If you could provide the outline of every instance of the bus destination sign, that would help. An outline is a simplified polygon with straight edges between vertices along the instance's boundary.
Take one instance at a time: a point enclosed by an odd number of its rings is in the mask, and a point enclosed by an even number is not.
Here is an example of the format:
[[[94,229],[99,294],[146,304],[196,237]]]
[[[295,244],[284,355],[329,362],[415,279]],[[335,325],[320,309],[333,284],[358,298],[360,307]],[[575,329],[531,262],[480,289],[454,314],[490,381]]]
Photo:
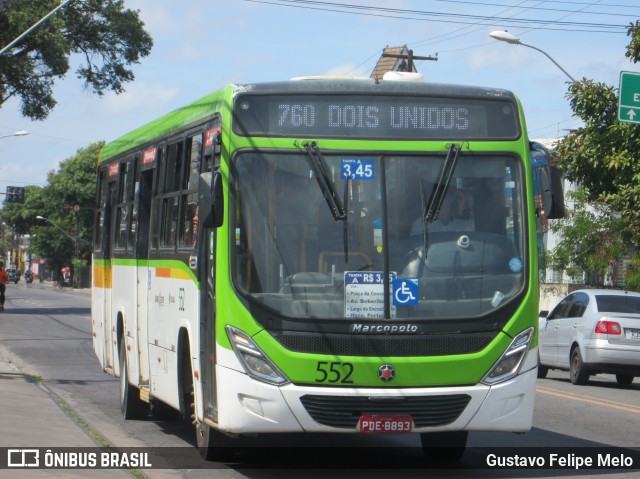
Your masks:
[[[246,95],[238,97],[235,108],[235,132],[247,136],[315,137],[401,139],[515,139],[520,135],[514,106],[506,100],[453,99],[434,97],[380,96],[316,95],[309,96],[293,95]]]

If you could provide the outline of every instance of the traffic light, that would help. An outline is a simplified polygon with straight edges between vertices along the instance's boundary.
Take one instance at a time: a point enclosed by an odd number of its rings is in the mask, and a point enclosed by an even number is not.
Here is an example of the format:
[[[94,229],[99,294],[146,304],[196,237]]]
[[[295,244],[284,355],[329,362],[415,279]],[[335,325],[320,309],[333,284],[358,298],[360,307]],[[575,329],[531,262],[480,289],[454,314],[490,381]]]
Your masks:
[[[5,203],[24,203],[25,189],[24,187],[7,186],[6,191]]]
[[[15,200],[15,187],[9,186],[7,186],[6,189],[5,203],[13,203]]]

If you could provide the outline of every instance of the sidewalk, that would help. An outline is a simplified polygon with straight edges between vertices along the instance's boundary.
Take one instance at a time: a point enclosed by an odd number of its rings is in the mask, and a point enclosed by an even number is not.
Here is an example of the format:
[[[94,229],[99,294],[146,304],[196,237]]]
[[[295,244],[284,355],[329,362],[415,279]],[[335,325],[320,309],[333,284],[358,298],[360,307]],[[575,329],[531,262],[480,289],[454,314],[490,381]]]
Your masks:
[[[99,446],[58,404],[53,397],[32,378],[21,373],[13,366],[0,357],[0,448],[9,448],[14,449],[43,447],[48,448],[69,447],[74,448]],[[84,469],[32,469],[0,468],[0,478],[84,478],[88,477],[107,478],[133,478],[131,474],[123,470],[115,469]],[[0,465],[8,463],[8,457],[0,457]],[[0,449],[3,453],[8,455],[8,451]]]

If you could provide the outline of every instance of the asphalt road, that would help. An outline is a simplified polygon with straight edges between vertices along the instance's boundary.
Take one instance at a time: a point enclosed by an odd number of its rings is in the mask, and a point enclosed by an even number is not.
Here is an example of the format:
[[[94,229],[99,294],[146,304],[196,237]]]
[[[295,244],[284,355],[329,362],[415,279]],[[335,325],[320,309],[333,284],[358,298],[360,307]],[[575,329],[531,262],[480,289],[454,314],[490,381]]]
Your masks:
[[[508,457],[532,447],[541,454],[571,455],[569,448],[596,448],[588,451],[603,450],[607,447],[640,448],[640,436],[637,432],[640,418],[640,377],[628,388],[617,387],[614,376],[605,375],[594,377],[589,385],[581,387],[569,384],[568,373],[551,371],[546,379],[538,381],[533,430],[526,434],[470,433],[468,451],[456,468],[441,470],[425,469],[416,436],[361,437],[350,435],[297,435],[269,437],[266,442],[271,447],[254,456],[240,455],[233,463],[203,464],[194,448],[191,427],[179,421],[158,421],[151,418],[139,421],[124,421],[120,415],[118,381],[102,372],[92,350],[90,319],[90,297],[88,291],[62,290],[39,284],[28,285],[9,285],[6,310],[0,314],[0,355],[11,360],[26,373],[42,378],[43,384],[66,402],[74,412],[115,446],[165,447],[173,470],[143,472],[150,477],[181,477],[191,479],[210,477],[371,477],[592,477],[625,478],[638,477],[639,463],[634,470],[621,471],[527,468],[483,468],[491,454],[504,452]],[[264,437],[247,439],[243,444],[249,446],[266,443]],[[215,469],[200,469],[204,465]],[[295,468],[288,466],[293,459]],[[303,474],[297,467],[305,467]]]

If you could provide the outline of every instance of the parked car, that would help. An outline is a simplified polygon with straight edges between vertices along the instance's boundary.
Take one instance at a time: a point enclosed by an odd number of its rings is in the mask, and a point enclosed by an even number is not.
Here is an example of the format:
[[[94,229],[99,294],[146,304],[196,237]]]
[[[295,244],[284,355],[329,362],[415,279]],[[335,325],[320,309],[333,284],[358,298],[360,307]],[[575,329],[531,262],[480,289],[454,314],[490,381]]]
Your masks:
[[[11,268],[6,270],[8,274],[8,278],[9,282],[12,282],[16,284],[19,282],[20,278],[20,270]]]
[[[563,298],[548,315],[546,311],[540,312],[539,335],[539,360],[538,377],[545,378],[549,369],[569,370],[572,384],[583,385],[587,383],[591,375],[602,373],[615,374],[617,383],[624,386],[631,384],[636,376],[640,376],[640,293],[611,290],[586,289],[576,291]]]

